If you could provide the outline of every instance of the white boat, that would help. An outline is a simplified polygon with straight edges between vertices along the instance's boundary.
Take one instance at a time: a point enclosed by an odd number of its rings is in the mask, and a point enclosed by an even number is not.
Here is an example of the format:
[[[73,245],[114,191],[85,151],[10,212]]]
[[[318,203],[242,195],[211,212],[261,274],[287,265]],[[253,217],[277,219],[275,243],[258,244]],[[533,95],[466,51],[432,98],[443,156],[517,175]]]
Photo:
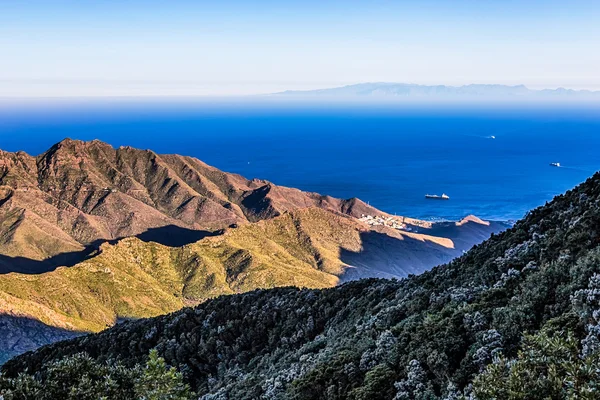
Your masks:
[[[449,200],[449,196],[445,195],[447,194],[442,194],[441,196],[437,195],[433,195],[427,194],[425,196],[426,199],[444,200]]]
[[[549,164],[551,165],[550,166],[556,167],[560,167],[562,165],[558,162],[553,162]]]

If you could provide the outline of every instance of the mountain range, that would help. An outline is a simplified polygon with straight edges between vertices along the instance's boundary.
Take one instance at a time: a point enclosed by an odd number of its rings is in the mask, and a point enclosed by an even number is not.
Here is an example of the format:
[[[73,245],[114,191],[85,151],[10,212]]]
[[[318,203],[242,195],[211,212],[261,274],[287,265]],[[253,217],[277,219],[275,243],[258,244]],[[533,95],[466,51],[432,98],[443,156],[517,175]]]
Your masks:
[[[472,246],[509,225],[499,222],[485,222],[471,216],[459,222],[429,222],[389,215],[355,198],[342,200],[220,171],[192,157],[156,154],[152,151],[122,147],[117,149],[100,141],[85,142],[65,139],[38,156],[0,151],[0,363],[17,354],[58,340],[104,329],[122,321],[160,315],[198,304],[220,295],[284,286],[328,288],[350,280],[368,277],[401,278],[422,272],[460,255]]]
[[[224,173],[193,158],[174,155],[158,155],[151,151],[124,147],[117,149],[99,141],[84,142],[67,139],[57,144],[37,158],[21,152],[14,153],[0,152],[0,205],[2,213],[2,244],[0,250],[5,259],[0,264],[5,272],[37,273],[52,268],[49,261],[67,263],[81,253],[95,250],[100,243],[127,237],[143,235],[150,239],[168,238],[171,242],[193,230],[198,236],[231,226],[272,218],[297,208],[316,207],[350,215],[373,214],[379,212],[356,199],[344,201],[294,189],[277,186],[262,180],[248,180],[238,175]],[[29,263],[21,258],[44,261],[38,264]]]
[[[423,85],[403,83],[378,82],[374,83],[362,83],[338,87],[313,90],[289,90],[275,94],[282,96],[310,97],[314,96],[348,98],[362,97],[381,98],[409,98],[470,99],[501,99],[505,98],[542,99],[600,99],[600,91],[578,90],[561,88],[536,90],[530,89],[523,85],[473,84],[458,86],[436,85]]]
[[[197,395],[184,394],[177,398],[224,399],[358,399],[362,400],[455,399],[597,399],[600,386],[600,266],[600,172],[584,183],[527,214],[511,228],[486,240],[451,262],[402,280],[364,279],[325,289],[277,288],[219,297],[169,315],[123,323],[103,332],[50,345],[10,360],[2,368],[6,378],[0,384],[5,394],[34,393],[88,393],[91,386],[124,392],[142,378],[143,367],[151,350],[150,364],[157,355],[173,367],[171,389],[181,394],[183,385],[188,385]],[[121,382],[104,377],[107,369],[123,377]]]

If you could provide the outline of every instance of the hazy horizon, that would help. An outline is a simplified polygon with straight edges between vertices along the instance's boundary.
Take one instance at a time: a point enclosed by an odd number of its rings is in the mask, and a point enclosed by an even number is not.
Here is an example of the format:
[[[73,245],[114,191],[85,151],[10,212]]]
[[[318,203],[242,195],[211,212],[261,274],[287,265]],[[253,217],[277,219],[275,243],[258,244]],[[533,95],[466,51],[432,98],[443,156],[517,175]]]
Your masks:
[[[443,86],[449,88],[459,88],[471,86],[493,86],[516,87],[522,86],[533,92],[551,91],[564,89],[578,93],[595,95],[600,94],[600,87],[587,87],[581,88],[564,86],[566,85],[533,87],[522,84],[508,85],[493,83],[467,83],[463,85],[433,84],[424,84],[404,82],[359,82],[344,85],[294,89],[285,88],[279,91],[269,92],[217,94],[213,93],[200,94],[192,93],[185,94],[148,92],[135,94],[123,93],[73,93],[67,92],[39,94],[0,92],[0,101],[18,99],[28,100],[43,99],[102,99],[170,99],[221,99],[225,100],[238,99],[244,99],[267,98],[271,96],[292,93],[300,95],[306,93],[306,100],[311,100],[317,92],[346,88],[363,85],[376,85],[380,84],[430,87]],[[514,97],[503,97],[485,96],[477,98],[465,96],[465,100],[487,100],[491,101],[518,100]],[[560,101],[565,97],[558,97],[554,99],[546,99],[540,98],[534,99],[539,101],[554,100]],[[331,95],[332,99],[344,100],[344,95]],[[455,101],[461,99],[455,98],[446,98],[440,97],[439,101],[450,100]],[[407,97],[406,100],[419,101],[419,97]],[[436,96],[430,96],[427,101],[436,101]],[[402,101],[398,98],[391,99],[387,101]],[[385,101],[382,96],[381,100]],[[0,80],[0,88],[2,84]]]

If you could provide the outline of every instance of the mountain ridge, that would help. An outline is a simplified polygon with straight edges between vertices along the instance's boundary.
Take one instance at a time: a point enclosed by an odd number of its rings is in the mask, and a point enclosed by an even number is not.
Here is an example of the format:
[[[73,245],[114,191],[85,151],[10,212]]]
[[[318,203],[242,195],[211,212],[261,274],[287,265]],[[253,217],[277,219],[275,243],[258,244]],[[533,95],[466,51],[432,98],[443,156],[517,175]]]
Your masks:
[[[566,89],[564,88],[534,90],[522,85],[480,84],[471,84],[459,86],[437,85],[427,85],[386,82],[371,82],[354,84],[338,87],[310,90],[290,90],[273,94],[280,96],[321,96],[344,97],[403,98],[488,98],[548,98],[569,98],[600,99],[600,91]]]
[[[107,241],[142,234],[148,230],[166,226],[175,226],[186,229],[216,231],[230,226],[271,218],[292,209],[314,206],[358,217],[362,213],[385,214],[357,199],[342,200],[276,185],[260,179],[247,180],[239,175],[222,172],[194,158],[175,155],[158,155],[151,151],[122,147],[118,149],[100,141],[82,142],[66,138],[35,158],[23,152],[11,153],[0,151],[0,213],[6,220],[0,221],[0,226],[5,226],[4,241],[0,243],[0,253],[9,256],[30,257],[38,261],[54,256],[62,251],[46,246],[45,251],[8,245],[12,236],[21,228],[28,226],[39,231],[49,230],[48,223],[52,223],[55,235],[46,236],[48,241],[57,243],[53,236],[61,237],[68,244],[63,251],[83,251],[85,247],[99,241]],[[17,223],[9,218],[15,210],[27,210]],[[39,225],[41,220],[45,220],[44,230]]]

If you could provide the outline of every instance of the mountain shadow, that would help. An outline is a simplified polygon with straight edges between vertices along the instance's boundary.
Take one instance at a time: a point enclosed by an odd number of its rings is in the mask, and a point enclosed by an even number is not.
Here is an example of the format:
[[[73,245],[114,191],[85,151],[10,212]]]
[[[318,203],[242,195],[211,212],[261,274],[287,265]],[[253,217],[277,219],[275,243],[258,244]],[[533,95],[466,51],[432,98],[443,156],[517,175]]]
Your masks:
[[[349,266],[340,277],[340,283],[363,278],[392,278],[401,279],[413,274],[419,274],[443,263],[447,262],[461,254],[461,250],[428,240],[418,239],[403,235],[400,239],[386,234],[373,231],[367,231],[360,234],[363,249],[359,252],[342,249],[340,253],[340,260]]]
[[[0,274],[5,274],[14,272],[25,274],[38,274],[50,272],[61,266],[67,267],[71,267],[87,259],[95,256],[99,254],[101,245],[106,243],[115,244],[124,237],[108,240],[97,240],[86,246],[83,250],[71,252],[61,253],[44,260],[37,260],[24,257],[13,257],[0,254]],[[149,229],[142,233],[134,236],[145,242],[154,242],[171,247],[178,247],[193,243],[209,236],[215,236],[223,233],[222,230],[212,232],[210,231],[188,229],[173,225],[169,225],[162,227]]]
[[[85,332],[70,331],[65,329],[58,328],[47,325],[41,322],[30,318],[20,317],[4,314],[0,314],[0,366],[11,358],[26,352],[34,350],[44,345],[51,343],[76,337],[85,334]]]
[[[154,242],[171,247],[179,247],[196,242],[206,237],[219,235],[223,233],[221,230],[212,232],[203,230],[195,230],[184,228],[174,225],[170,225],[157,228],[152,228],[136,236],[139,239],[145,242]]]
[[[511,227],[512,223],[505,221],[499,221],[475,222],[466,218],[462,221],[458,223],[454,222],[437,222],[428,228],[412,225],[408,225],[414,232],[448,239],[452,240],[456,249],[461,251],[467,251],[475,244],[480,243],[489,238],[492,234],[496,234]]]
[[[60,253],[44,260],[38,260],[20,256],[14,257],[0,254],[0,274],[5,274],[15,272],[25,274],[39,274],[52,271],[61,266],[70,267],[86,259],[94,256],[98,254],[100,246],[104,243],[116,243],[118,240],[97,240],[86,246],[83,250],[70,252]]]

